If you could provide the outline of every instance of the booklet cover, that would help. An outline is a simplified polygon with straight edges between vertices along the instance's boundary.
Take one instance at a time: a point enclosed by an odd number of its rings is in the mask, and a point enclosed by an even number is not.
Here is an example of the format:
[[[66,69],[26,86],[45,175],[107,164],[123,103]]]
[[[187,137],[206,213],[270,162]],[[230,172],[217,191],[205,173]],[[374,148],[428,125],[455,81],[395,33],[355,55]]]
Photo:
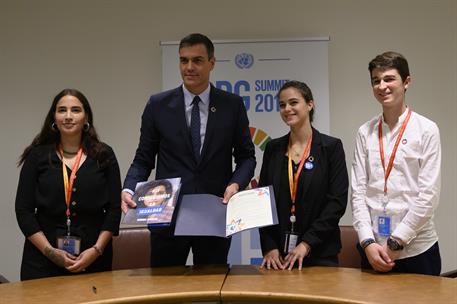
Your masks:
[[[222,198],[209,194],[196,194],[183,196],[177,217],[175,231],[175,235],[190,236],[188,235],[214,236],[227,237],[238,232],[253,228],[257,228],[276,224],[278,223],[277,212],[274,195],[273,188],[270,186],[241,191],[232,196],[227,205],[222,203]]]
[[[178,198],[181,185],[181,178],[172,178],[168,179],[156,180],[137,183],[133,199],[138,206],[135,208],[129,209],[123,219],[122,224],[129,226],[145,227],[150,226],[169,226],[171,222]]]

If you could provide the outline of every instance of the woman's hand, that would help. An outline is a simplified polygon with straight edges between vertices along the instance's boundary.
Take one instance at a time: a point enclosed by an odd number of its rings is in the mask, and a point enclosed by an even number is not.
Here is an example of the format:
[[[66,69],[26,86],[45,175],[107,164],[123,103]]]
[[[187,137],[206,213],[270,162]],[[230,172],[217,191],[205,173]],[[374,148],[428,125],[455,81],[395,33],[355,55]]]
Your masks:
[[[75,263],[66,267],[67,270],[74,273],[85,271],[86,268],[88,267],[99,257],[99,253],[94,247],[90,247],[84,251],[76,258]]]
[[[288,270],[292,270],[293,266],[298,259],[298,269],[300,270],[302,269],[303,259],[309,254],[310,250],[311,249],[309,245],[304,242],[300,242],[285,258],[285,261],[284,268],[288,268]]]
[[[50,260],[55,264],[60,267],[65,268],[69,267],[75,264],[77,257],[63,250],[51,247],[52,246],[47,246],[44,250],[43,254]]]
[[[274,249],[265,254],[262,263],[260,267],[262,268],[266,267],[267,269],[271,269],[271,267],[274,269],[278,270],[280,269],[284,269],[284,262],[282,257],[280,254],[278,249]]]

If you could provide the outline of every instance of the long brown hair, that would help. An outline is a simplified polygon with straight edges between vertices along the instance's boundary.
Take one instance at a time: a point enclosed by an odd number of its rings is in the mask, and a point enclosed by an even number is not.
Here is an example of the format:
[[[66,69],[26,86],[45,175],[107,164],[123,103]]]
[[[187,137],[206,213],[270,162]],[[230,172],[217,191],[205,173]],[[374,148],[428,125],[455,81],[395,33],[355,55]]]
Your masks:
[[[102,163],[106,160],[105,155],[106,150],[99,140],[98,136],[93,123],[93,114],[89,103],[86,97],[79,91],[75,89],[64,89],[55,96],[51,106],[47,114],[41,130],[35,137],[30,145],[25,148],[18,162],[18,166],[22,165],[33,148],[37,146],[55,144],[57,146],[60,142],[60,132],[54,127],[53,127],[56,109],[57,104],[62,97],[67,96],[74,96],[82,103],[89,126],[82,134],[81,143],[85,153],[90,157]]]

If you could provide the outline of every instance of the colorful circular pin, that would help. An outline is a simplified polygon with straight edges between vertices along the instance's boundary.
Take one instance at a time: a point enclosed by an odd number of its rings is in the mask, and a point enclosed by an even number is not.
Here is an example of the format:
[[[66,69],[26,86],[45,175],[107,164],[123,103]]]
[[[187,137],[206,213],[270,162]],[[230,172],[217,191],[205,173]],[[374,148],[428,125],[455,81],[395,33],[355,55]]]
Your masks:
[[[313,169],[314,165],[310,162],[305,162],[304,167],[308,170],[309,170]]]

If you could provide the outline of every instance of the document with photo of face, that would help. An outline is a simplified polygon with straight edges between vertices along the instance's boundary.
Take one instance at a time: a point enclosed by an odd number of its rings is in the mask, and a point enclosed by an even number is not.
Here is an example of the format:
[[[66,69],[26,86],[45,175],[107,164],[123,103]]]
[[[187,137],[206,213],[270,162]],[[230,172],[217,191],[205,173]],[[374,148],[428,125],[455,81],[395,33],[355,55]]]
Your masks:
[[[138,227],[157,226],[169,226],[172,221],[175,208],[178,198],[181,185],[181,178],[174,178],[137,183],[133,199],[138,207],[129,209],[122,221],[123,226],[134,226]]]

